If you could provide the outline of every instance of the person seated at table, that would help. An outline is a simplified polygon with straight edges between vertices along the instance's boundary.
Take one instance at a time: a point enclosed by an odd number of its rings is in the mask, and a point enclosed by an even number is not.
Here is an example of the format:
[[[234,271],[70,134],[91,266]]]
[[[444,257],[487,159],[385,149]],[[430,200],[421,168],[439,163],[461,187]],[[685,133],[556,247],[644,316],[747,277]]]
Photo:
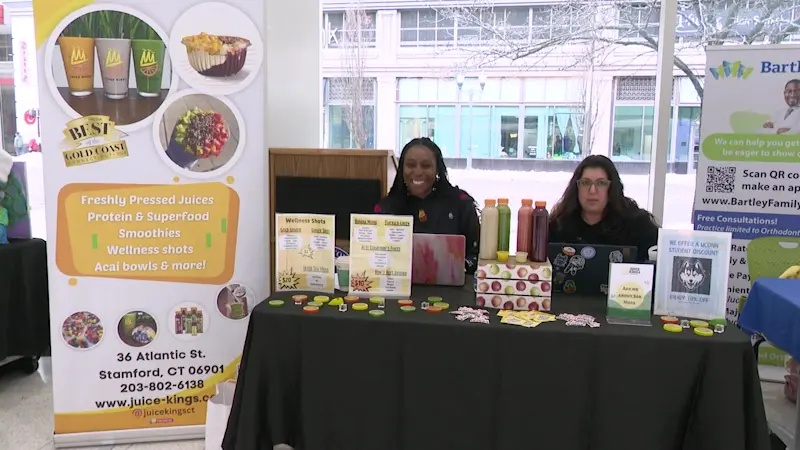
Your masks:
[[[623,185],[616,167],[610,159],[601,155],[592,155],[585,158],[577,167],[564,193],[551,211],[549,227],[549,241],[561,243],[580,243],[596,245],[614,245],[635,246],[637,250],[637,260],[642,261],[648,260],[648,249],[657,244],[659,225],[651,213],[639,207],[634,200],[624,195]]]
[[[375,207],[375,213],[414,216],[414,233],[461,235],[466,236],[465,267],[467,273],[473,273],[477,264],[480,228],[476,202],[469,194],[450,183],[441,150],[432,140],[423,137],[413,139],[404,146],[400,155],[399,168],[389,193]]]

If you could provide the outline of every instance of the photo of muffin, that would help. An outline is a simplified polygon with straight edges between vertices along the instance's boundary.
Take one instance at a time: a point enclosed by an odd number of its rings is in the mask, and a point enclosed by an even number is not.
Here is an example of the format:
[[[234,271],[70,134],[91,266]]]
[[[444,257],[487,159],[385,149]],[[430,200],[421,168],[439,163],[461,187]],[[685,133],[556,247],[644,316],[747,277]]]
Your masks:
[[[226,318],[236,320],[242,319],[247,317],[254,306],[255,300],[253,292],[245,286],[237,283],[233,283],[226,286],[219,292],[217,300],[217,306],[220,313]]]
[[[140,311],[132,311],[122,316],[118,325],[118,334],[120,339],[126,344],[132,347],[142,347],[147,345],[154,341],[157,336],[158,329],[156,321],[150,314]]]
[[[164,149],[165,155],[169,161],[183,170],[195,173],[212,172],[228,164],[236,153],[240,143],[241,132],[237,116],[224,100],[202,94],[187,92],[173,97],[161,117],[157,113],[157,137],[159,146]]]
[[[185,45],[189,63],[193,69],[202,75],[212,77],[227,77],[235,75],[241,71],[245,64],[247,56],[247,50],[251,45],[250,41],[241,37],[210,35],[204,32],[196,35],[182,37],[181,43]]]
[[[74,313],[65,319],[62,325],[62,338],[69,346],[78,349],[89,349],[100,343],[103,337],[104,331],[103,325],[98,317],[92,313],[83,311]]]
[[[261,31],[243,11],[231,5],[220,2],[205,2],[194,5],[184,12],[175,22],[170,33],[169,52],[173,59],[176,72],[192,88],[209,95],[226,96],[240,92],[252,83],[259,74],[264,58],[264,45]]]

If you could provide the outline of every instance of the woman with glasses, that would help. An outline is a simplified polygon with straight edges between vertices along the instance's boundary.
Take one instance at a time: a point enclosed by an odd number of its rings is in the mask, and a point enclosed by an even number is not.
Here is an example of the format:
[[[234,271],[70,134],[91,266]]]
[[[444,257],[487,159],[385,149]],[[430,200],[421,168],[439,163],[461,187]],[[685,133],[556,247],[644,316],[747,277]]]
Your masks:
[[[569,243],[580,243],[598,245],[624,245],[637,247],[637,256],[640,261],[648,260],[648,249],[657,244],[659,227],[654,217],[647,211],[639,207],[633,199],[625,196],[619,174],[613,163],[609,158],[599,155],[593,155],[584,159],[577,167],[563,195],[553,208],[550,216],[549,235],[550,242]]]

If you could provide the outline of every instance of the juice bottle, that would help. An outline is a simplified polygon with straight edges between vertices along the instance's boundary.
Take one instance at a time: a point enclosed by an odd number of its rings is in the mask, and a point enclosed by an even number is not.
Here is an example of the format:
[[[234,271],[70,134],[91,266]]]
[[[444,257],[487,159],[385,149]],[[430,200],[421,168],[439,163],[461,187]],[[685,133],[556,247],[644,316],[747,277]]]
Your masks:
[[[530,199],[522,199],[522,205],[518,212],[517,245],[517,253],[525,252],[530,256],[532,240],[533,201]]]
[[[510,231],[511,211],[506,198],[500,198],[498,201],[498,228],[497,251],[509,251],[510,239]]]
[[[496,259],[498,236],[498,211],[495,199],[486,199],[484,208],[481,213],[481,225],[479,255],[479,259]]]
[[[539,262],[543,262],[547,261],[548,234],[549,218],[549,214],[546,209],[546,201],[536,201],[532,216],[532,256],[530,256],[531,261]]]

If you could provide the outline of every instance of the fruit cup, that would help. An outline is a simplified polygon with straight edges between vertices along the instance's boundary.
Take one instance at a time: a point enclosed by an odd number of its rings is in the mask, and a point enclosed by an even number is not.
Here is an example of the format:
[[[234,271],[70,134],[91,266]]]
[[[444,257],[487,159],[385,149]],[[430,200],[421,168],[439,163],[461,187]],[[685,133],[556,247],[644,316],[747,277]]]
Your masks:
[[[497,251],[497,260],[500,262],[507,262],[509,257],[509,252],[507,251]]]

